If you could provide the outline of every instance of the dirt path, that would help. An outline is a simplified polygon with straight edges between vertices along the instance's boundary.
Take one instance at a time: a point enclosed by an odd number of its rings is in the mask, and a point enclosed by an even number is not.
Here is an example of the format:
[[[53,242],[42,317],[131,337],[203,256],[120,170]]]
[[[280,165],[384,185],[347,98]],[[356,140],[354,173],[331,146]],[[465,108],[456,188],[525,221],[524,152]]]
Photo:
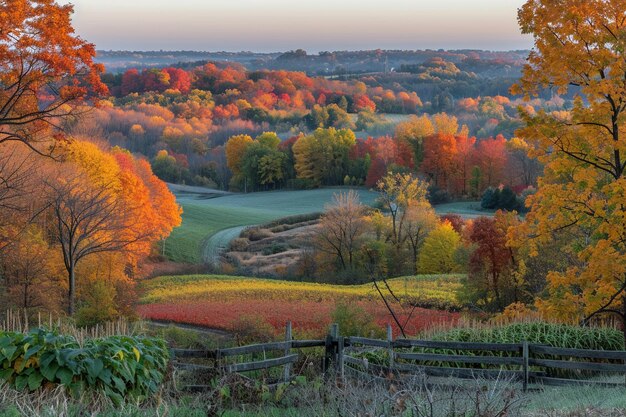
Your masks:
[[[202,259],[204,263],[219,267],[221,254],[227,249],[231,241],[239,236],[242,231],[249,226],[237,226],[231,228],[225,229],[214,234],[205,242],[202,253]]]
[[[226,331],[220,329],[216,329],[195,325],[180,323],[173,322],[169,321],[153,320],[145,320],[150,325],[158,327],[167,327],[171,326],[185,330],[189,330],[204,334],[210,336],[217,337],[223,339],[232,339],[233,335]]]

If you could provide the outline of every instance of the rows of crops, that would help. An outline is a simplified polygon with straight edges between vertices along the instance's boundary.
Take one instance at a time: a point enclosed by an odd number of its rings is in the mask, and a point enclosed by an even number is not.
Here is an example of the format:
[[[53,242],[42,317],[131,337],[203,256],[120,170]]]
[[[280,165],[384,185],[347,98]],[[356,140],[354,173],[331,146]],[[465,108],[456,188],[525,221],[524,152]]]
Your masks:
[[[394,322],[373,284],[346,286],[223,276],[194,275],[156,278],[143,284],[143,295],[138,313],[149,319],[173,321],[229,330],[240,317],[255,316],[263,318],[278,330],[282,328],[286,321],[292,321],[296,328],[318,334],[323,333],[332,319],[332,313],[339,303],[356,305],[368,312],[380,326]],[[382,285],[382,291],[393,305],[401,321],[409,332],[416,333],[429,326],[457,320],[458,314],[442,310],[460,308],[456,295],[461,284],[459,275],[396,278],[388,281],[389,289]],[[411,308],[416,304],[435,307],[435,309]],[[398,298],[399,302],[394,300],[389,290]]]

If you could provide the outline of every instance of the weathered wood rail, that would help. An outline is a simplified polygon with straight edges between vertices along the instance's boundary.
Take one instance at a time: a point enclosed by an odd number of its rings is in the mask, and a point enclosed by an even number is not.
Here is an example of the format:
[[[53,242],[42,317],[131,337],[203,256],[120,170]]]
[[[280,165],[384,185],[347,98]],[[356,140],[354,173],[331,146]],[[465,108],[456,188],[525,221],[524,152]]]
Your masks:
[[[434,377],[467,378],[503,378],[519,381],[525,391],[530,384],[550,385],[589,384],[626,387],[626,351],[610,351],[558,348],[525,342],[519,343],[480,343],[403,339],[394,340],[389,326],[386,340],[340,336],[338,326],[334,324],[325,340],[292,340],[291,324],[287,323],[284,341],[213,350],[171,349],[175,367],[203,372],[209,370],[226,373],[241,373],[283,367],[282,376],[277,381],[288,382],[292,377],[293,365],[299,358],[298,350],[305,348],[324,348],[321,370],[328,376],[335,374],[341,378],[345,377],[346,371],[357,377],[385,380],[392,374],[397,378],[410,378],[419,375],[425,378]],[[211,365],[185,363],[178,360],[187,358],[208,359]],[[596,376],[603,377],[610,375],[622,378],[619,382],[598,380]],[[247,359],[247,356],[261,355],[262,359]]]

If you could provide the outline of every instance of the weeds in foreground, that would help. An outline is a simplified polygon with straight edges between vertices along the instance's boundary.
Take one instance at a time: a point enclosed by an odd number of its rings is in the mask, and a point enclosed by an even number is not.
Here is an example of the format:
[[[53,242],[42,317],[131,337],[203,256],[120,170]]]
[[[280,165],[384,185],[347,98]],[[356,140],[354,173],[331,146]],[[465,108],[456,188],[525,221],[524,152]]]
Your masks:
[[[70,397],[62,387],[29,393],[14,390],[6,385],[0,385],[0,417],[53,417],[111,416],[154,417],[176,416],[185,417],[218,416],[239,417],[283,416],[315,417],[462,417],[626,417],[626,400],[621,389],[604,389],[589,387],[556,388],[526,393],[521,392],[519,385],[505,379],[493,381],[478,380],[460,381],[454,384],[424,384],[420,376],[407,381],[349,378],[331,381],[320,378],[309,380],[302,379],[273,387],[235,375],[217,379],[211,384],[194,393],[185,392],[173,382],[180,380],[180,371],[175,371],[169,381],[164,384],[156,395],[141,404],[129,402],[116,406],[108,398],[91,393],[79,398]]]

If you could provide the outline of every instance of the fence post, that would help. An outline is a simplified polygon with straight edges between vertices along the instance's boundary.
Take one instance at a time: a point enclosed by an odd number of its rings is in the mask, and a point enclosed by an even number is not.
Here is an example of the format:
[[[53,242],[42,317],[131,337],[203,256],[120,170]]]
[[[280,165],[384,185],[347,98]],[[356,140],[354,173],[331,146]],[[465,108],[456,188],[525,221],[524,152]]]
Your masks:
[[[328,375],[332,362],[334,367],[336,364],[336,347],[335,345],[337,341],[338,331],[338,325],[339,324],[335,323],[331,325],[330,333],[326,336],[325,345],[325,353],[323,366],[325,374]]]
[[[338,336],[337,349],[337,361],[338,373],[341,380],[342,382],[344,379],[344,353],[345,341],[345,337],[341,336],[339,338]]]
[[[291,350],[292,332],[292,325],[291,321],[286,322],[285,341],[290,343],[285,349],[285,356],[289,355]],[[284,367],[284,382],[288,383],[291,375],[291,363],[287,363]]]
[[[529,378],[529,346],[527,341],[523,341],[522,344],[523,367],[523,391],[526,392],[528,388]]]
[[[390,324],[387,324],[387,340],[388,344],[389,366],[390,371],[393,372],[394,362],[393,338],[393,332],[392,328]]]

